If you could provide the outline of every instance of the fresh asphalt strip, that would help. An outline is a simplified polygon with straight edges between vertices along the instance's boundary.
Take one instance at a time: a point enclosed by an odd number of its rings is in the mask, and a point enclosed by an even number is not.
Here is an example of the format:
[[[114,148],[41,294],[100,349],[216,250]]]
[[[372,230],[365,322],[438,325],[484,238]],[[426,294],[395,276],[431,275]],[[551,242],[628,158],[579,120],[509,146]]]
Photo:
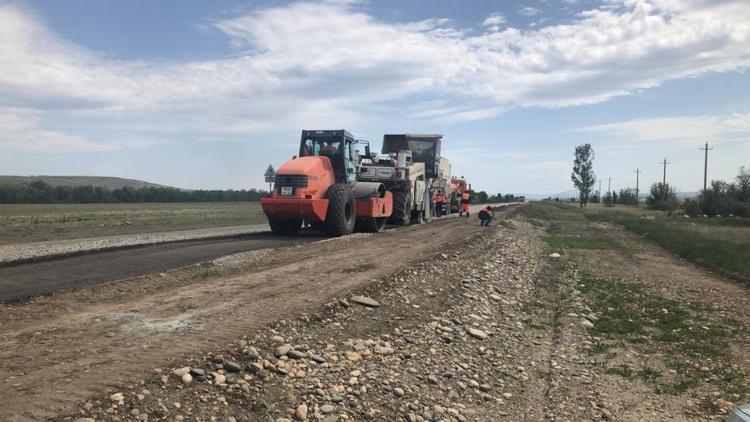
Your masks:
[[[37,262],[33,262],[0,268],[0,303],[15,302],[34,296],[48,294],[56,291],[75,289],[95,284],[164,271],[240,252],[271,248],[276,248],[315,241],[324,238],[319,233],[303,233],[297,236],[278,236],[268,233],[222,239],[187,241],[97,252]]]

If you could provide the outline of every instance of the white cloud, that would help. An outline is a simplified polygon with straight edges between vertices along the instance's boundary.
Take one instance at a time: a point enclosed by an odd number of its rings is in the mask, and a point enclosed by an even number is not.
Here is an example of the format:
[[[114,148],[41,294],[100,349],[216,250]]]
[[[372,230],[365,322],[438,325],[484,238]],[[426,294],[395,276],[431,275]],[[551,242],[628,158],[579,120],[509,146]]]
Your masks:
[[[661,118],[641,119],[578,128],[574,132],[589,133],[607,141],[628,142],[676,142],[682,144],[688,143],[697,145],[707,142],[715,143],[717,142],[750,139],[750,113],[732,113],[720,115],[685,116]]]
[[[489,30],[494,32],[499,31],[502,25],[506,23],[506,18],[502,14],[498,13],[494,13],[486,18],[481,24]]]
[[[543,12],[539,9],[532,7],[528,6],[519,10],[519,14],[523,16],[532,17],[530,16],[535,16],[542,13]]]
[[[107,128],[122,133],[117,139],[204,139],[288,132],[290,127],[365,127],[390,116],[404,116],[436,123],[489,118],[513,107],[563,107],[597,103],[678,78],[750,67],[750,11],[745,0],[727,0],[717,3],[706,0],[609,0],[608,7],[584,11],[572,22],[530,31],[500,27],[504,20],[498,13],[483,21],[486,31],[476,34],[453,26],[450,20],[440,18],[394,24],[376,20],[354,1],[300,2],[257,10],[212,24],[238,52],[224,59],[179,63],[118,60],[67,42],[48,29],[32,12],[6,3],[0,7],[0,106],[22,111],[34,121],[0,137],[0,149],[18,148],[19,139],[38,139],[80,150],[114,146],[94,140],[88,133]],[[422,98],[441,98],[450,106],[408,111],[409,105]],[[64,109],[74,131],[55,128],[50,119]],[[14,122],[0,120],[0,128],[10,127]],[[136,126],[140,132],[128,134]]]
[[[100,152],[121,150],[125,148],[137,148],[150,146],[160,142],[129,137],[118,139],[100,140],[85,136],[66,133],[62,131],[43,127],[43,113],[22,109],[0,108],[0,151],[7,152],[20,152],[42,154]]]

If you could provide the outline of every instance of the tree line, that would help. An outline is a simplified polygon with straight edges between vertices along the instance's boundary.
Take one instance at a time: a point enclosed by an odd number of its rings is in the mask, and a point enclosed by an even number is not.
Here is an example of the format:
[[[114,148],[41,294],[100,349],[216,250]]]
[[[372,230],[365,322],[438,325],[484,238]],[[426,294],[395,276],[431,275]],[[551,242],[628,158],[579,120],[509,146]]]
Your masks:
[[[709,216],[732,215],[744,217],[750,217],[750,170],[741,167],[733,182],[727,182],[719,180],[712,181],[710,187],[700,191],[696,198],[688,198],[681,202],[677,197],[675,188],[667,183],[655,183],[651,185],[649,194],[646,199],[646,204],[650,209],[672,211],[682,208],[689,216]],[[589,143],[575,147],[573,168],[571,179],[579,192],[578,201],[581,207],[585,207],[588,202],[597,203],[601,202],[606,206],[612,206],[616,204],[631,205],[640,205],[637,190],[629,187],[620,190],[619,194],[615,191],[604,193],[592,191],[596,178],[593,169],[594,150]],[[554,199],[559,202],[559,197]]]
[[[43,181],[36,181],[20,185],[0,185],[0,203],[113,203],[166,202],[222,202],[259,201],[261,197],[267,195],[267,192],[254,189],[246,190],[184,190],[168,187],[125,187],[113,189],[99,186],[88,185],[78,186],[53,186]]]
[[[498,193],[494,195],[490,195],[484,191],[469,191],[471,197],[471,201],[475,203],[499,203],[514,202],[518,202],[518,197],[512,194],[504,194]]]

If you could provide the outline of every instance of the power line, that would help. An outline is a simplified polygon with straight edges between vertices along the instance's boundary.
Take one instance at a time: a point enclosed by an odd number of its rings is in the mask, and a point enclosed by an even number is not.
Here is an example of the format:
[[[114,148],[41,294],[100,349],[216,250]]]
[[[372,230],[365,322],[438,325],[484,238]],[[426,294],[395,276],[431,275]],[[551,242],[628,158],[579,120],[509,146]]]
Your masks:
[[[665,157],[663,161],[659,164],[663,164],[663,173],[662,192],[662,197],[664,196],[666,188],[666,168],[667,164],[670,164]]]
[[[701,150],[705,151],[704,168],[704,181],[703,190],[706,191],[707,187],[707,170],[708,152],[709,150],[713,150],[713,148],[709,148],[709,145],[707,141],[704,148],[698,148]]]
[[[638,168],[637,167],[635,171],[636,175],[636,198],[640,197],[639,196],[639,181],[640,169]]]

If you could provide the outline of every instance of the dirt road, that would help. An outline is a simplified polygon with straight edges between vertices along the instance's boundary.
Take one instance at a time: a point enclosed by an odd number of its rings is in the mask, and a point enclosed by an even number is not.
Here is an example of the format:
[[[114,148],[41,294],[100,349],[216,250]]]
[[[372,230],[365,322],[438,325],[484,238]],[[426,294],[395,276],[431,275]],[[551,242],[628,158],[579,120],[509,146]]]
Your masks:
[[[0,317],[0,369],[4,378],[0,391],[4,404],[0,409],[0,420],[36,420],[57,414],[76,402],[113,386],[144,378],[153,368],[169,366],[193,354],[219,347],[242,335],[283,319],[314,311],[333,298],[347,295],[354,289],[361,288],[412,264],[472,242],[487,232],[473,219],[453,219],[372,235],[355,235],[338,239],[277,249],[259,258],[251,252],[241,256],[233,265],[220,266],[208,273],[195,266],[121,281],[35,299],[32,303],[4,305]]]
[[[98,252],[40,262],[23,264],[0,269],[0,303],[13,301],[66,289],[73,289],[100,283],[164,271],[239,252],[288,246],[322,239],[322,236],[314,233],[307,233],[294,237],[281,237],[270,234],[258,234],[235,238],[216,240],[206,240],[161,244],[137,248]]]

